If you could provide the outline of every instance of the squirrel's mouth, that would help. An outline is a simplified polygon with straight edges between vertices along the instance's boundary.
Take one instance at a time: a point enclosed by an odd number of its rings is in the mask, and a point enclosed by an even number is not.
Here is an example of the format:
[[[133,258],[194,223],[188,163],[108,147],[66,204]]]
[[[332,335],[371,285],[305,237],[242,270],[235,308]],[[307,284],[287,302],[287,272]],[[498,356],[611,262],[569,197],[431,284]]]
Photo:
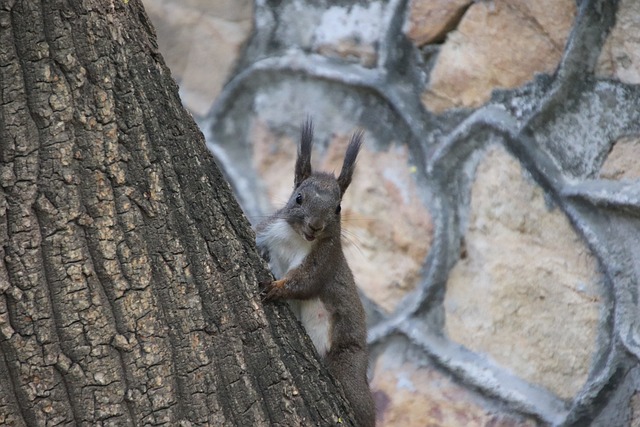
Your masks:
[[[303,231],[302,233],[304,238],[308,241],[310,242],[315,240],[315,236],[313,235],[307,234],[307,233]]]

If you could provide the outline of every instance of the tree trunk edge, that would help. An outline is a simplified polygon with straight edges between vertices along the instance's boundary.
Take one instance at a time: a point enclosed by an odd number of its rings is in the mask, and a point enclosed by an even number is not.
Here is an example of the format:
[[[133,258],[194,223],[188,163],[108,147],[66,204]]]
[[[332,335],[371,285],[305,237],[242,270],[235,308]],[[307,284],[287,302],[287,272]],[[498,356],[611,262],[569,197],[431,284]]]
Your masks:
[[[17,40],[17,50],[0,55],[0,61],[21,73],[1,73],[4,93],[11,82],[19,95],[2,108],[2,140],[15,142],[0,148],[2,162],[1,233],[3,237],[0,296],[0,346],[13,389],[2,387],[0,407],[7,409],[5,421],[19,426],[59,423],[136,425],[140,424],[186,422],[219,425],[294,423],[334,424],[337,419],[347,420],[348,408],[309,345],[300,350],[305,337],[286,308],[268,305],[262,311],[257,289],[258,278],[269,275],[255,250],[251,229],[205,145],[201,132],[179,101],[177,86],[156,47],[155,32],[139,0],[105,3],[101,1],[55,2],[41,6],[18,1],[0,15],[8,24],[0,33],[4,40]],[[266,371],[277,380],[267,396],[260,388]],[[260,361],[276,360],[260,369]],[[229,364],[220,362],[235,357]]]

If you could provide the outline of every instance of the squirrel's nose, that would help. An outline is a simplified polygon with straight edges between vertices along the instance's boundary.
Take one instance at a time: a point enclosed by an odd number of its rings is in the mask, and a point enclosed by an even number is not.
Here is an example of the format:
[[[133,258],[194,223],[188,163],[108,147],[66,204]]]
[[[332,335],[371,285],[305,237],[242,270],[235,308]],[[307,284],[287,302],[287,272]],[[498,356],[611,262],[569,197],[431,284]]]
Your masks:
[[[317,218],[313,218],[309,220],[308,225],[311,230],[315,232],[317,232],[321,231],[324,227],[323,221]]]

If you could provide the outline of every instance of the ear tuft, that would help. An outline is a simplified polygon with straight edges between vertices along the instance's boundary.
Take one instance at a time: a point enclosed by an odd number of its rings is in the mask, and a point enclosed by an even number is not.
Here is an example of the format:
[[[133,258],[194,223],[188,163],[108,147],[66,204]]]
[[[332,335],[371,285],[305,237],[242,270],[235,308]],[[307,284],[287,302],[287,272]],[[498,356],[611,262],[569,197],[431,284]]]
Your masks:
[[[343,196],[351,182],[355,167],[357,157],[363,142],[364,133],[363,130],[358,130],[353,135],[347,148],[341,172],[337,180],[341,191],[341,196]]]
[[[300,144],[298,148],[298,153],[295,168],[294,189],[296,188],[306,179],[312,174],[311,163],[311,155],[313,140],[313,123],[311,117],[307,117],[302,127]]]

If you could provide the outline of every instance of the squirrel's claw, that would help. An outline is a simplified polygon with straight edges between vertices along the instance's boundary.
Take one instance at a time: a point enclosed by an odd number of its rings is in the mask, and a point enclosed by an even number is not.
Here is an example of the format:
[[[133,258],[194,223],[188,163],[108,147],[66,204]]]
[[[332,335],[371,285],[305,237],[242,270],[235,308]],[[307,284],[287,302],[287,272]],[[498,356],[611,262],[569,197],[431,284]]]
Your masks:
[[[270,281],[263,281],[259,282],[260,293],[262,301],[265,302],[267,301],[267,297],[272,281],[268,280]]]
[[[259,285],[262,290],[261,292],[262,296],[262,300],[266,302],[278,299],[280,299],[284,289],[284,281],[280,280],[275,281],[268,281],[260,282]]]

